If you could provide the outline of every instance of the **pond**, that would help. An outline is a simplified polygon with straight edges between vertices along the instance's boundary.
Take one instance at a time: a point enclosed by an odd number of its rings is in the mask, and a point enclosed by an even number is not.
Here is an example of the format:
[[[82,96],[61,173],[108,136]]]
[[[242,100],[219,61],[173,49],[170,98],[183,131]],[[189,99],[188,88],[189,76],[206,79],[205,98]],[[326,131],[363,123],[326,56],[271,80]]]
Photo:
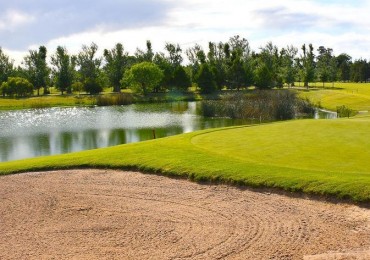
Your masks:
[[[7,161],[40,156],[66,153],[141,141],[158,138],[210,128],[247,124],[252,120],[245,121],[226,118],[206,118],[201,116],[199,112],[200,103],[194,102],[175,102],[173,103],[147,104],[137,104],[126,106],[114,107],[50,108],[0,112],[0,161]]]

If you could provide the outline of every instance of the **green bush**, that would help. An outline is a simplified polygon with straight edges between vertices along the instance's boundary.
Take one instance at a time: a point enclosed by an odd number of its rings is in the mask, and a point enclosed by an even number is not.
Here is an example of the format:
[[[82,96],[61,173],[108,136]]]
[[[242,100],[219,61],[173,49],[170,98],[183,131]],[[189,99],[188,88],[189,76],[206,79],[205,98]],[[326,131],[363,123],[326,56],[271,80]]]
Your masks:
[[[340,106],[338,106],[337,109],[337,113],[338,117],[346,117],[350,118],[348,117],[353,116],[357,113],[355,111],[344,105]]]
[[[20,97],[24,97],[31,96],[33,93],[33,87],[31,83],[26,79],[19,77],[9,77],[7,81],[2,83],[1,88],[1,92],[3,96],[7,96],[14,97],[12,96]]]

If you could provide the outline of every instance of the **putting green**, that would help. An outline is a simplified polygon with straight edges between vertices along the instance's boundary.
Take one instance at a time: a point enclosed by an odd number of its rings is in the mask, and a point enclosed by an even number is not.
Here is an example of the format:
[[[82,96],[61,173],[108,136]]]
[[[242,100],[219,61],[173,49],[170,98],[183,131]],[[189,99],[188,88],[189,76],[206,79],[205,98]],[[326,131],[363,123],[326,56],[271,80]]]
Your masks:
[[[301,169],[307,169],[331,172],[353,172],[370,173],[370,120],[360,119],[341,120],[306,120],[294,121],[264,125],[253,127],[239,128],[212,132],[198,135],[192,138],[193,145],[206,150],[210,153],[214,153],[228,157],[236,158],[240,160],[252,162],[260,164],[280,166]]]

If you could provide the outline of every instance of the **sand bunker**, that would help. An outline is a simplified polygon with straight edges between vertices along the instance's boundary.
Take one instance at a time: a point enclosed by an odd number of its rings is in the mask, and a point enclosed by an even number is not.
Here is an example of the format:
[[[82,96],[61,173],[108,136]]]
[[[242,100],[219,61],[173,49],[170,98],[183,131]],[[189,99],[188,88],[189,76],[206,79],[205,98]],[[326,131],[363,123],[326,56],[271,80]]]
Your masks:
[[[177,180],[159,176],[128,172],[105,170],[70,170],[39,173],[29,173],[0,177],[0,259],[201,259],[370,259],[370,210],[350,205],[338,205],[306,199],[292,198],[281,195],[250,191],[222,185],[201,185],[184,180]]]

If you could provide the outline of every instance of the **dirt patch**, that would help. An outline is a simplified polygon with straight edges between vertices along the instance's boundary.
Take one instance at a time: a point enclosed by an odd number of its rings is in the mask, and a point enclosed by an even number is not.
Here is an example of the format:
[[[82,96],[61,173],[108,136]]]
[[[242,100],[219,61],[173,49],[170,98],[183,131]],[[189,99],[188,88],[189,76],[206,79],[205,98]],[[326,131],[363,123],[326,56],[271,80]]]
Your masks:
[[[222,185],[201,185],[183,180],[176,180],[163,177],[138,173],[107,170],[70,170],[49,172],[20,174],[0,177],[0,259],[180,259],[370,259],[370,210],[351,205],[335,204],[266,193],[248,191]]]

